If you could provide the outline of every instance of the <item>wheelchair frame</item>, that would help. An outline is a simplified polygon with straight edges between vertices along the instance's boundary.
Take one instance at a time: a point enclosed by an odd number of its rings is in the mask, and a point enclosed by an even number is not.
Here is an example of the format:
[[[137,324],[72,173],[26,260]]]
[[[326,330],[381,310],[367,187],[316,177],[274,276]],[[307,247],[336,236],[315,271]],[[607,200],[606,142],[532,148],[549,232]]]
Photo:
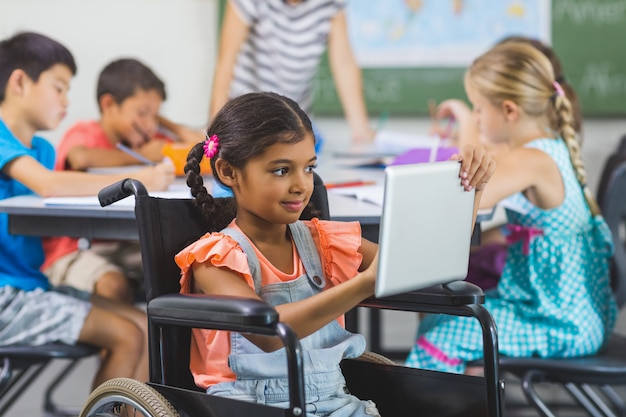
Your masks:
[[[299,341],[289,327],[280,321],[275,309],[262,301],[229,297],[185,295],[177,293],[178,279],[164,287],[146,282],[150,348],[150,382],[146,385],[130,380],[110,380],[91,394],[80,416],[90,417],[115,412],[126,405],[143,408],[149,416],[176,415],[188,416],[203,415],[222,417],[240,415],[301,417],[305,411],[302,353]],[[368,299],[361,304],[366,307],[453,314],[476,317],[481,323],[485,345],[485,377],[474,377],[354,360],[343,360],[342,365],[350,391],[361,398],[373,398],[383,416],[412,415],[415,411],[427,415],[500,417],[503,413],[503,384],[498,375],[498,352],[495,325],[489,313],[480,304],[485,300],[482,290],[472,284],[460,281],[385,299]],[[290,389],[290,407],[285,409],[209,395],[199,390],[191,379],[184,351],[172,349],[172,345],[186,344],[187,356],[191,327],[256,333],[279,336],[286,346]],[[166,204],[174,206],[179,220],[192,223],[191,227],[197,234],[188,243],[197,239],[205,231],[190,200],[166,200],[150,197],[141,183],[128,178],[102,190],[99,196],[102,206],[134,194],[136,199],[136,210],[146,280],[152,270],[163,272],[163,259],[155,260],[147,247],[161,242],[162,231],[158,222]],[[317,187],[323,195],[311,199],[316,203],[327,204],[324,185],[318,177]],[[368,393],[372,389],[381,391],[390,397],[387,402]],[[450,404],[449,394],[452,390],[456,396],[455,404]],[[357,381],[352,385],[349,377],[357,374]],[[425,392],[424,397],[415,398],[415,392]],[[398,393],[403,393],[409,397],[398,399]],[[163,407],[167,408],[166,414],[160,414]],[[150,409],[149,404],[159,405]]]

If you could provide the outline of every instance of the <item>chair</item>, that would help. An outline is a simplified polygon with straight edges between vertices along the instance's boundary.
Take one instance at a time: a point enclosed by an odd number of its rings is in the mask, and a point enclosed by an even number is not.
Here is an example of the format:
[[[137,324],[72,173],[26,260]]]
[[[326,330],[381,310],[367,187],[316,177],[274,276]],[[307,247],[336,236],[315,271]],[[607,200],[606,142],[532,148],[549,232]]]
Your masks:
[[[611,385],[626,385],[626,338],[613,333],[604,348],[594,356],[575,358],[518,358],[500,357],[500,369],[504,372],[510,372],[520,378],[524,394],[529,403],[544,417],[556,417],[555,411],[537,394],[536,386],[543,383],[555,383],[561,385],[590,416],[626,416],[626,405]],[[598,190],[598,201],[604,217],[612,231],[615,250],[612,265],[612,286],[620,311],[626,303],[626,254],[624,228],[626,221],[626,155],[616,152],[606,161]]]
[[[626,134],[620,138],[620,141],[617,147],[616,152],[618,154],[626,154]]]
[[[26,346],[20,345],[0,347],[0,417],[6,413],[25,390],[46,368],[54,359],[64,359],[70,362],[61,369],[47,387],[44,397],[43,409],[49,417],[75,415],[77,411],[59,407],[54,401],[53,396],[60,383],[73,369],[80,360],[98,353],[99,349],[95,347],[83,344],[69,345],[58,343],[53,343],[39,346]]]
[[[239,415],[270,416],[302,416],[304,404],[302,361],[299,342],[289,328],[280,321],[274,308],[261,301],[228,297],[182,295],[178,293],[180,272],[173,260],[175,254],[186,245],[194,241],[207,230],[191,201],[187,199],[161,199],[148,196],[142,184],[134,180],[125,180],[100,191],[101,204],[106,205],[132,194],[136,196],[136,211],[146,283],[150,347],[150,383],[144,384],[126,379],[114,379],[102,385],[91,394],[82,411],[81,416],[107,415],[126,406],[141,410],[146,416],[175,415],[200,415],[221,417]],[[459,314],[481,316],[491,348],[493,365],[489,371],[491,379],[414,369],[391,365],[387,362],[371,362],[360,360],[344,360],[341,365],[348,382],[348,388],[357,396],[374,400],[382,414],[388,416],[421,415],[454,416],[502,416],[502,388],[497,376],[497,340],[491,316],[479,304],[483,299],[482,291],[471,284],[460,282],[412,295],[409,299],[366,300],[363,304],[382,308],[403,309],[409,305],[411,312],[422,306],[424,311],[439,312],[455,311]],[[282,409],[208,395],[196,388],[188,368],[190,333],[191,327],[253,332],[280,336],[287,349],[288,372],[290,381],[290,408]],[[320,179],[316,177],[316,190],[311,200],[321,209],[322,217],[329,217],[326,191]]]

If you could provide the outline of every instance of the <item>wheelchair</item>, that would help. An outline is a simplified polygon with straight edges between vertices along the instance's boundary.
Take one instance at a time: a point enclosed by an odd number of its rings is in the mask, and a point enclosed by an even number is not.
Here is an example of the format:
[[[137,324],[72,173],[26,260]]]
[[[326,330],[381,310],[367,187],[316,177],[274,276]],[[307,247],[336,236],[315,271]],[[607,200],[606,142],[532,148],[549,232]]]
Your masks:
[[[222,296],[179,295],[180,271],[174,261],[174,255],[208,231],[191,199],[163,199],[149,196],[144,186],[136,180],[126,179],[105,188],[99,194],[100,203],[105,206],[133,194],[143,263],[149,327],[149,350],[150,374],[148,383],[122,378],[113,379],[103,384],[91,393],[82,410],[80,417],[128,415],[138,412],[148,417],[167,416],[200,416],[223,417],[239,415],[300,417],[305,415],[302,351],[299,341],[292,330],[280,320],[275,309],[262,301]],[[484,293],[476,286],[462,280],[415,292],[382,299],[371,298],[363,301],[362,306],[414,312],[419,311],[477,317],[482,326],[485,354],[485,377],[443,373],[399,366],[375,354],[368,354],[361,358],[344,360],[341,365],[350,392],[360,398],[374,400],[382,416],[401,416],[416,415],[450,417],[457,416],[499,417],[503,415],[504,382],[499,378],[497,336],[494,323],[489,313],[483,308]],[[286,349],[290,407],[285,409],[206,394],[194,384],[189,368],[191,328],[205,328],[279,336]],[[316,174],[312,203],[321,213],[320,218],[330,218],[325,185]]]

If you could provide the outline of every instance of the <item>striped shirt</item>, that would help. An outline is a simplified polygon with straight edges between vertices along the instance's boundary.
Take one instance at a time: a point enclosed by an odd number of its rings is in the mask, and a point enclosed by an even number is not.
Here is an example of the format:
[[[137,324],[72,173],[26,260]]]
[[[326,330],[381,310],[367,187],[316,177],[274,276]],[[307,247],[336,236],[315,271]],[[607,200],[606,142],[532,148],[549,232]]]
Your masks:
[[[249,92],[264,91],[272,91],[289,97],[298,103],[306,111],[310,111],[312,99],[311,88],[321,57],[326,49],[332,20],[345,6],[345,0],[309,0],[291,4],[284,0],[230,0],[235,9],[244,22],[250,26],[249,36],[242,46],[236,61],[230,92],[230,98]]]

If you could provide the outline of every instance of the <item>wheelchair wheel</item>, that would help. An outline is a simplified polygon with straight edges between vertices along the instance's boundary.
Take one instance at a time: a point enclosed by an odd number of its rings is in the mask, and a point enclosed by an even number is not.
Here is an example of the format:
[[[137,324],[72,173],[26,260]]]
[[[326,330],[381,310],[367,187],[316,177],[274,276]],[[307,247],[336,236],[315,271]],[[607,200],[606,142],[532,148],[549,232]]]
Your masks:
[[[166,417],[179,417],[179,414],[165,398],[157,391],[151,387],[145,384],[135,380],[127,378],[116,378],[108,381],[99,386],[90,394],[80,414],[80,417],[104,417],[125,416]]]

